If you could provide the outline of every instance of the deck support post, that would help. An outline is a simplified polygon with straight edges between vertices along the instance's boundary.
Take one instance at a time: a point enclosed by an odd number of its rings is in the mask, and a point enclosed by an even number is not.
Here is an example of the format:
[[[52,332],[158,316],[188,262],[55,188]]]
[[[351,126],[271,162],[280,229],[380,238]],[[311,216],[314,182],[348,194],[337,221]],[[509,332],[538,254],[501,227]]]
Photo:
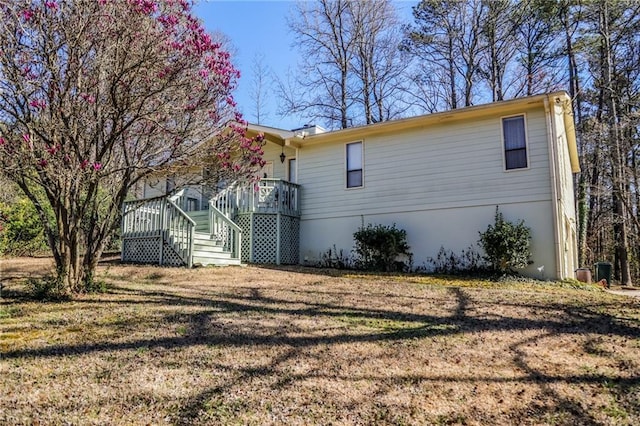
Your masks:
[[[256,230],[255,229],[254,222],[255,218],[254,217],[254,213],[250,213],[250,240],[249,245],[250,249],[249,250],[249,261],[251,262],[255,262],[255,247],[254,249],[255,234]]]
[[[276,229],[277,229],[276,236],[276,265],[280,265],[281,263],[280,259],[281,245],[281,214],[277,212]]]
[[[159,220],[160,224],[159,237],[159,265],[162,266],[163,264],[163,258],[164,238],[165,220],[166,200],[162,200],[160,204],[160,216]]]
[[[122,236],[128,228],[129,217],[125,214],[126,212],[126,205],[124,202],[121,208],[121,216],[122,218],[121,223],[121,227],[120,232]],[[125,263],[125,239],[121,239],[120,243],[121,261],[121,262]]]

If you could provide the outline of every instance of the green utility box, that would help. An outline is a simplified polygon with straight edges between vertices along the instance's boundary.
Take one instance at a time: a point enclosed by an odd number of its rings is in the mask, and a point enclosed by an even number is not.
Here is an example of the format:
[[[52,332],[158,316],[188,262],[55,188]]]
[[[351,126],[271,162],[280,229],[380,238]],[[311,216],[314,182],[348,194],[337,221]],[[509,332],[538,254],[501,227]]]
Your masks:
[[[611,286],[612,272],[612,264],[607,262],[599,262],[594,265],[595,273],[595,278],[596,282],[600,281],[603,279],[605,279],[607,283],[607,287]]]

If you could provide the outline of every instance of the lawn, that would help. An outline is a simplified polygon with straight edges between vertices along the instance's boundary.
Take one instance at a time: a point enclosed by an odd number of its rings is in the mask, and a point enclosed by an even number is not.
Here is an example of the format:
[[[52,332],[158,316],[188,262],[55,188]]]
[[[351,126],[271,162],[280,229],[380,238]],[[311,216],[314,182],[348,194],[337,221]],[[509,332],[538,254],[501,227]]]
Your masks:
[[[0,424],[242,424],[340,424],[355,425],[384,424],[627,425],[640,424],[640,300],[594,290],[581,290],[547,284],[506,283],[413,276],[360,275],[300,268],[272,269],[255,267],[182,269],[102,264],[98,277],[106,283],[106,292],[81,296],[70,302],[44,303],[24,299],[24,278],[45,273],[50,260],[1,259],[3,289],[0,323]]]

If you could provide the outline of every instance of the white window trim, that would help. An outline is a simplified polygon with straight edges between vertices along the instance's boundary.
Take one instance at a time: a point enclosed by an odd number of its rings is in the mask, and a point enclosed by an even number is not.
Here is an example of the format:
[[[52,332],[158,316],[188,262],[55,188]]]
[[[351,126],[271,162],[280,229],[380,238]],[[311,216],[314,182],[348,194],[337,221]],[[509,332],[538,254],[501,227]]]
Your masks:
[[[356,141],[351,141],[344,144],[343,149],[344,160],[343,171],[344,186],[345,190],[357,190],[365,188],[365,176],[364,172],[365,156],[365,151],[364,140],[354,140]],[[347,174],[348,176],[348,169],[347,146],[351,144],[355,144],[360,142],[362,150],[362,185],[353,187],[348,187]]]
[[[292,183],[297,183],[298,178],[297,173],[297,157],[292,157],[287,159],[286,174],[286,180]],[[296,161],[294,169],[296,180],[296,182],[293,182],[290,180],[291,176],[291,162],[292,160]]]
[[[519,113],[500,117],[499,123],[500,131],[501,152],[503,168],[503,172],[508,173],[523,171],[529,170],[531,168],[530,153],[530,147],[528,133],[528,128],[527,113]],[[527,167],[521,168],[507,169],[506,164],[506,157],[504,133],[503,119],[514,118],[515,117],[523,117],[524,125],[525,144],[526,154]]]

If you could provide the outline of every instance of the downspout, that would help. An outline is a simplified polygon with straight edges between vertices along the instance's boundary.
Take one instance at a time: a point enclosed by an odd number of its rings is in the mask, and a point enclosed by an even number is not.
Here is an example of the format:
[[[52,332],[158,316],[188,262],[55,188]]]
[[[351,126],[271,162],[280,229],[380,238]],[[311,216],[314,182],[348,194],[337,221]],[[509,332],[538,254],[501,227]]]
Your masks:
[[[545,114],[547,121],[547,134],[549,161],[549,166],[551,181],[553,224],[553,228],[556,266],[555,271],[555,276],[558,280],[564,278],[562,271],[563,260],[561,255],[562,251],[561,242],[561,231],[559,221],[559,199],[560,191],[558,187],[557,166],[557,158],[555,146],[555,142],[557,135],[552,109],[549,103],[549,98],[545,96],[544,101]]]
[[[295,147],[295,156],[296,160],[295,165],[295,170],[296,182],[293,182],[297,184],[299,180],[299,176],[298,171],[300,159],[299,161],[299,148],[297,147]]]

